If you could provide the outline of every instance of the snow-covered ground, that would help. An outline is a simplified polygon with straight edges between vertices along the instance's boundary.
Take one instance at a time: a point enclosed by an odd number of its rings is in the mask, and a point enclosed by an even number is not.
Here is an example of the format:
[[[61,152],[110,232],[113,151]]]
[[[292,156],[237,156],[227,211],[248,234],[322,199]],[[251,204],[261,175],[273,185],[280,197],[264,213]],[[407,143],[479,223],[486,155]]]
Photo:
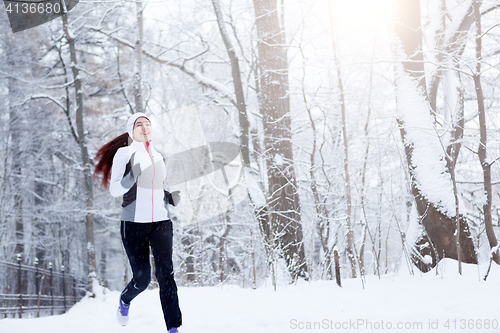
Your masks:
[[[374,276],[367,277],[364,289],[359,279],[344,280],[341,289],[332,281],[299,282],[295,285],[279,285],[276,292],[268,285],[255,290],[229,286],[191,288],[185,287],[178,288],[184,324],[181,328],[181,333],[307,332],[364,331],[421,332],[500,332],[500,267],[493,266],[487,281],[483,281],[487,266],[464,265],[462,277],[457,274],[457,261],[445,260],[440,263],[438,272],[410,275],[404,266],[397,275],[391,274],[379,278]],[[0,333],[146,333],[167,332],[162,317],[157,289],[145,291],[132,302],[129,325],[123,328],[116,323],[115,316],[119,292],[103,290],[93,299],[85,298],[64,315],[34,319],[0,319]]]

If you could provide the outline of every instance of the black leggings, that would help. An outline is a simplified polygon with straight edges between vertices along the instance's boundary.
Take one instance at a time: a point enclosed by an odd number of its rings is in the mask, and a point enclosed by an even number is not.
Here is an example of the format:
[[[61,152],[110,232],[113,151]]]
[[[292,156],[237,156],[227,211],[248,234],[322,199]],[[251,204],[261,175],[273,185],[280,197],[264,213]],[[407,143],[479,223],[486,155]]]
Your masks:
[[[160,289],[160,298],[166,324],[168,329],[181,326],[182,322],[181,313],[178,302],[177,288],[174,277],[172,258],[172,245],[173,235],[172,222],[168,220],[159,222],[147,223],[121,222],[121,236],[130,264],[133,273],[133,277],[121,294],[121,299],[123,303],[128,304],[140,293],[148,287],[151,277],[151,270],[149,258],[151,246],[154,258],[156,274]]]

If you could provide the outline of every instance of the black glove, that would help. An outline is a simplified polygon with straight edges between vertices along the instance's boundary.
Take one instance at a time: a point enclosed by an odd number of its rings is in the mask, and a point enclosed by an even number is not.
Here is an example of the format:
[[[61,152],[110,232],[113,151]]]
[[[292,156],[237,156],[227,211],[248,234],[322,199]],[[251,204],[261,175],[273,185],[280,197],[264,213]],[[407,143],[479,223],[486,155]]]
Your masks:
[[[174,207],[175,206],[177,206],[181,199],[180,195],[180,191],[177,190],[177,191],[172,192],[171,195]]]
[[[171,205],[175,206],[179,203],[180,199],[180,191],[175,191],[171,193],[169,191],[165,190],[164,189],[165,198],[164,198],[167,203]]]

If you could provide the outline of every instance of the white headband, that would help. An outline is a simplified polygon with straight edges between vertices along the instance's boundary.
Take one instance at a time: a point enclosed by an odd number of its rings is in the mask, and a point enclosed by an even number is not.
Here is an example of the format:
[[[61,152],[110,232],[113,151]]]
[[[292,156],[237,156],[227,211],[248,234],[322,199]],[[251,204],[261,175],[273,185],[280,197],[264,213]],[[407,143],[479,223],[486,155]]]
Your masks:
[[[138,113],[134,113],[128,120],[126,126],[127,131],[131,139],[132,138],[133,140],[133,127],[135,123],[136,120],[141,117],[145,117],[146,118],[150,121],[149,117],[146,114],[139,112]]]

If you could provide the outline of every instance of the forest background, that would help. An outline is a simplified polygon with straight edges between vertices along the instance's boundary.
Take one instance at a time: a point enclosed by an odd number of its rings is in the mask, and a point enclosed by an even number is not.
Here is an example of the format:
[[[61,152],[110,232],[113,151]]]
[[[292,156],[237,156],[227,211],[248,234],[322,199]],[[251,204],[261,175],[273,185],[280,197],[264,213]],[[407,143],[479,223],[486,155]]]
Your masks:
[[[175,216],[174,257],[178,284],[203,286],[226,283],[257,287],[267,280],[328,279],[334,278],[334,251],[338,251],[342,278],[387,274],[402,269],[428,271],[444,257],[470,263],[499,261],[496,234],[499,224],[499,174],[496,162],[500,156],[499,111],[499,1],[487,0],[364,0],[350,1],[304,0],[118,1],[83,1],[61,18],[23,32],[11,33],[6,13],[1,13],[0,54],[0,175],[0,257],[11,262],[21,253],[22,263],[68,267],[79,275],[95,279],[111,289],[119,290],[131,276],[119,236],[120,199],[115,199],[92,177],[95,153],[101,145],[125,131],[124,123],[132,113],[143,111],[163,120],[195,108],[198,125],[178,128],[156,126],[169,154],[169,140],[184,143],[180,136],[238,144],[242,153],[225,167],[229,178],[216,183],[207,176],[184,184],[183,201],[192,205],[194,213]],[[196,214],[209,208],[216,191],[229,203],[230,208],[204,219]],[[236,189],[245,191],[242,201],[234,199]]]

